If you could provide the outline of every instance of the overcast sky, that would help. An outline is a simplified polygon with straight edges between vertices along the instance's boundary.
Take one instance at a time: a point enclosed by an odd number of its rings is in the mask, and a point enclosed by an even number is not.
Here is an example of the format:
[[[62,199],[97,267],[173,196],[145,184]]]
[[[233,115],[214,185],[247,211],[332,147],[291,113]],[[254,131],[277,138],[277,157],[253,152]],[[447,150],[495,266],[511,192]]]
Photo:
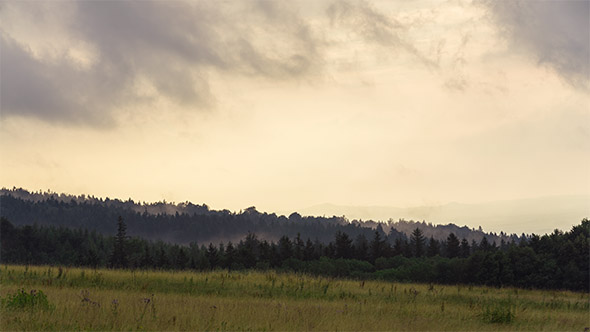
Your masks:
[[[1,185],[149,201],[190,201],[235,211],[254,205],[262,211],[292,211],[315,204],[413,206],[458,202],[469,203],[552,195],[590,194],[590,1],[311,1],[250,1],[208,2],[153,1],[0,1]]]

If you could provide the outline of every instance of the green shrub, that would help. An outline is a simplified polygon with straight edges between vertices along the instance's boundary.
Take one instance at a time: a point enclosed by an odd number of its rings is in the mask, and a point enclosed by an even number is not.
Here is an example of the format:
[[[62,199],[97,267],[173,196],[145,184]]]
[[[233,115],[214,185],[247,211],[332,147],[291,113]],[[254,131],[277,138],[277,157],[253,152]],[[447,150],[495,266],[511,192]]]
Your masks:
[[[6,298],[1,299],[0,302],[1,306],[9,310],[27,309],[36,310],[36,309],[43,310],[49,310],[55,307],[49,303],[46,295],[40,290],[32,290],[28,293],[23,289],[22,289],[14,294],[8,294]]]
[[[492,306],[489,305],[485,307],[481,315],[484,322],[489,323],[505,324],[509,324],[514,321],[515,316],[514,311],[511,304],[497,304]]]

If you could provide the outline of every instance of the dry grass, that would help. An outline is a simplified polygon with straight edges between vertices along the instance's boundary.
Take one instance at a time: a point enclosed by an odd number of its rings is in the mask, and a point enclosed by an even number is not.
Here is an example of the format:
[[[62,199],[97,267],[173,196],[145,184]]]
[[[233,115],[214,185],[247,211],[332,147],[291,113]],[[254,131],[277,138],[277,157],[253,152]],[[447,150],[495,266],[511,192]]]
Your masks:
[[[140,272],[68,268],[42,267],[4,266],[0,269],[0,295],[4,298],[22,288],[26,290],[42,289],[55,309],[49,310],[9,310],[1,308],[0,330],[279,330],[482,330],[581,331],[590,326],[589,297],[587,293],[488,288],[482,287],[428,285],[330,279],[292,274],[278,274],[274,272],[234,272],[220,271],[207,273],[144,271]],[[506,321],[489,319],[485,315],[496,311],[512,314],[513,319]]]

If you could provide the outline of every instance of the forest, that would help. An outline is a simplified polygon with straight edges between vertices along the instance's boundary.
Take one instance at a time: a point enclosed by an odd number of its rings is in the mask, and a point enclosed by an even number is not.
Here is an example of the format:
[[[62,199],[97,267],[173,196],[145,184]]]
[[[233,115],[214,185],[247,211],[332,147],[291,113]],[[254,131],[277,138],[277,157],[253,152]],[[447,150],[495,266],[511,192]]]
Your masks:
[[[259,239],[276,242],[283,236],[308,238],[326,244],[333,240],[337,232],[345,233],[354,239],[361,235],[371,239],[376,228],[382,231],[382,236],[392,244],[398,239],[408,241],[412,231],[419,227],[425,236],[444,241],[452,233],[460,239],[464,238],[470,243],[474,241],[478,243],[485,237],[490,243],[513,242],[517,243],[528,235],[503,234],[487,233],[480,229],[472,229],[451,224],[441,225],[403,220],[380,222],[368,220],[349,220],[343,216],[303,216],[296,212],[286,216],[257,211],[255,207],[250,207],[238,212],[212,210],[206,204],[198,205],[187,202],[175,204],[170,202],[138,203],[130,199],[126,201],[82,195],[78,196],[45,192],[30,192],[21,188],[6,189],[2,188],[0,192],[2,203],[1,215],[17,226],[23,225],[56,226],[93,230],[105,235],[114,235],[117,230],[115,220],[121,215],[125,220],[128,235],[146,239],[187,245],[193,242],[201,243],[238,242],[250,233],[255,233]]]
[[[471,284],[501,287],[512,286],[524,288],[565,289],[581,291],[589,291],[589,269],[590,220],[586,219],[566,232],[557,231],[543,236],[533,235],[518,242],[502,242],[498,245],[485,237],[479,242],[460,239],[452,232],[444,241],[425,237],[420,228],[416,228],[408,239],[399,237],[391,243],[381,228],[372,231],[369,238],[364,233],[353,235],[339,230],[328,243],[297,234],[294,238],[284,235],[277,241],[260,240],[254,232],[236,242],[180,245],[128,236],[124,217],[104,221],[111,223],[118,230],[114,236],[82,228],[74,229],[59,226],[13,225],[7,218],[1,217],[1,255],[3,264],[20,264],[101,267],[133,269],[198,270],[202,271],[219,269],[238,270],[248,269],[290,271],[322,276],[445,284]]]

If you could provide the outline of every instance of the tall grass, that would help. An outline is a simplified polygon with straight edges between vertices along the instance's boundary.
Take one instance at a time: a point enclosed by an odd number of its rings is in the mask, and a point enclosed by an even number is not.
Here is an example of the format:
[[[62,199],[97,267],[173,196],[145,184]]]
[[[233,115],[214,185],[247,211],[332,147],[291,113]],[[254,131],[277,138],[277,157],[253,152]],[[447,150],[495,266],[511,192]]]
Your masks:
[[[270,272],[238,272],[218,271],[199,273],[189,272],[133,271],[45,267],[1,266],[0,271],[0,295],[3,300],[23,289],[25,293],[33,289],[43,291],[53,310],[11,310],[3,306],[0,310],[0,330],[7,330],[460,330],[582,330],[589,325],[589,299],[587,293],[524,290],[509,288],[499,289],[482,287],[409,284],[376,281],[346,280]]]

